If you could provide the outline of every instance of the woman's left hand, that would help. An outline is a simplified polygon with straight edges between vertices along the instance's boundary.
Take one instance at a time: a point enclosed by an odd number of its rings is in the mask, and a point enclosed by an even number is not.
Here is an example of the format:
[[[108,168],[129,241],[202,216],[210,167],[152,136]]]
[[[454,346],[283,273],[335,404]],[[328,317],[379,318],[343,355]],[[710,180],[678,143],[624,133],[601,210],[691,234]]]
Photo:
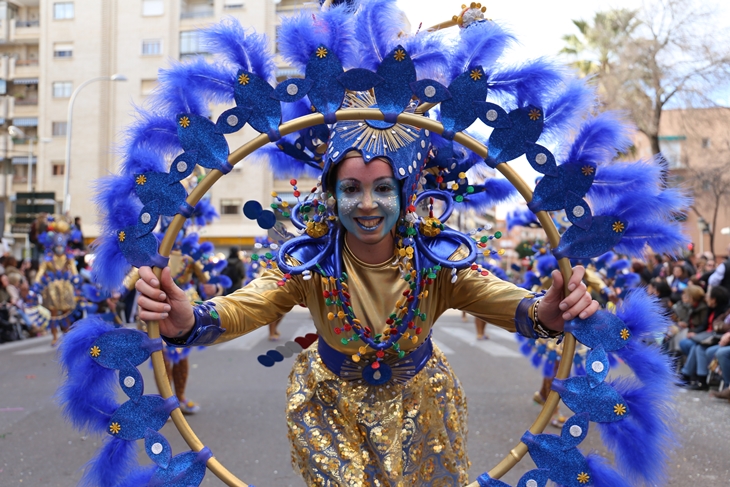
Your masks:
[[[552,272],[553,283],[541,301],[538,308],[538,320],[547,328],[557,331],[563,331],[565,322],[578,317],[584,320],[594,314],[600,307],[599,303],[591,298],[586,289],[586,285],[582,281],[586,269],[582,266],[577,266],[572,269],[572,275],[568,283],[569,295],[564,296],[564,279],[559,269]]]

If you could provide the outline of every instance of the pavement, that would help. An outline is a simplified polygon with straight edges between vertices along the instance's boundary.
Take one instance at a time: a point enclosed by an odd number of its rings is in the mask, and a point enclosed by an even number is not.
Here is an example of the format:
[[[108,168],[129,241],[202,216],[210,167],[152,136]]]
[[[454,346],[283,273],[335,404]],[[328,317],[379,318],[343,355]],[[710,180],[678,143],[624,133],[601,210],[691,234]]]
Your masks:
[[[304,483],[291,468],[284,416],[286,385],[292,358],[266,369],[255,360],[258,355],[292,338],[315,330],[307,311],[297,309],[288,315],[280,325],[282,341],[271,343],[265,328],[225,344],[192,354],[188,396],[202,406],[201,412],[187,418],[197,435],[226,467],[247,483],[263,487],[304,487]],[[62,376],[48,336],[0,345],[0,487],[14,486],[64,487],[77,485],[84,464],[100,445],[100,437],[80,435],[66,423],[52,398]],[[434,330],[434,338],[461,380],[469,401],[469,425],[468,448],[472,465],[470,479],[490,469],[513,448],[540,411],[530,398],[540,384],[541,376],[519,352],[514,336],[493,326],[487,328],[491,340],[475,341],[472,320],[462,321],[460,312],[450,311],[440,318]],[[677,392],[678,429],[682,446],[671,454],[671,476],[668,485],[686,487],[694,484],[710,487],[726,486],[730,477],[728,446],[730,442],[730,403],[711,398],[706,392]],[[162,428],[175,453],[189,450],[172,423]],[[520,476],[534,466],[528,456],[502,479],[514,486]],[[596,429],[592,429],[581,448],[605,453]],[[147,363],[139,367],[145,378],[147,393],[156,393],[152,372]],[[203,482],[204,487],[225,485],[209,472]],[[149,462],[143,451],[139,459]]]

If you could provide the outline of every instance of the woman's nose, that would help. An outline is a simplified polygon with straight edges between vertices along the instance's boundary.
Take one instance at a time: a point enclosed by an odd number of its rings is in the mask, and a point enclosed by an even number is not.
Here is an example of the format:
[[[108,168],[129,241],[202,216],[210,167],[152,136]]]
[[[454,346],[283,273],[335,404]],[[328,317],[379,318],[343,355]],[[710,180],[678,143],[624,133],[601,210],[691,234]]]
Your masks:
[[[363,194],[363,197],[359,205],[361,209],[369,210],[374,208],[377,206],[377,202],[371,193],[368,191]]]

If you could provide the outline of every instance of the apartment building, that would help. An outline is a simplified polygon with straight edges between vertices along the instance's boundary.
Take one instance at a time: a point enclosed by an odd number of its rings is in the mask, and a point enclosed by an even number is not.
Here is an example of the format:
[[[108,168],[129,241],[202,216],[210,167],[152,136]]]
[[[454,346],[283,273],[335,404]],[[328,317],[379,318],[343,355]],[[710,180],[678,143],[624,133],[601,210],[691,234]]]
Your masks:
[[[237,18],[245,27],[268,35],[273,51],[277,26],[282,16],[317,7],[318,3],[290,0],[0,0],[0,156],[5,167],[0,182],[0,197],[5,203],[8,218],[14,195],[27,190],[29,151],[32,144],[33,188],[37,191],[54,192],[60,211],[64,192],[65,158],[69,103],[74,93],[69,180],[70,214],[82,217],[85,236],[90,240],[99,235],[95,208],[91,203],[94,180],[116,170],[120,159],[118,151],[124,129],[133,119],[135,105],[143,105],[157,83],[157,70],[169,62],[204,53],[196,29],[229,16]],[[287,182],[276,182],[265,164],[248,163],[221,179],[212,189],[212,201],[222,216],[217,222],[204,230],[206,238],[219,245],[247,245],[264,232],[255,224],[242,216],[241,207],[248,198],[268,202],[270,191],[292,192]],[[227,139],[234,150],[253,137],[254,133],[249,127]],[[279,78],[290,76],[295,73],[279,60]],[[8,134],[11,124],[22,131],[22,136]],[[214,116],[226,107],[213,107]],[[6,224],[6,236],[12,227]]]

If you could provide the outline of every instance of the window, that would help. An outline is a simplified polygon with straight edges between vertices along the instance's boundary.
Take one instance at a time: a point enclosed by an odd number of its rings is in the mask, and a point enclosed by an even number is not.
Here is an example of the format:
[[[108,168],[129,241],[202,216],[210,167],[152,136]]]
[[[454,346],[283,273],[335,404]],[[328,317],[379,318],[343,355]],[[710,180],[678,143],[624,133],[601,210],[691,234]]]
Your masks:
[[[142,41],[142,55],[146,56],[157,55],[162,54],[161,43],[161,39],[147,39]]]
[[[65,172],[65,162],[63,161],[52,161],[52,175],[55,176],[63,176]]]
[[[67,134],[67,123],[68,122],[65,121],[61,122],[52,122],[52,136],[57,137],[62,136],[66,136]]]
[[[74,19],[74,2],[58,2],[54,4],[54,19],[58,20],[69,19]]]
[[[54,58],[69,58],[73,56],[73,43],[54,43]]]
[[[180,33],[180,58],[198,54],[207,54],[201,47],[201,40],[199,31],[184,31]]]
[[[702,148],[707,149],[711,147],[711,139],[709,138],[703,138],[702,141]]]
[[[244,7],[244,3],[243,0],[225,0],[224,3],[224,8],[227,9],[239,9]]]
[[[64,81],[60,82],[55,82],[52,84],[53,92],[53,98],[70,98],[72,91],[72,82],[68,81]]]
[[[142,16],[158,16],[164,14],[164,0],[142,0]]]
[[[242,204],[242,200],[238,199],[221,199],[220,201],[221,215],[236,215],[241,212]]]
[[[667,160],[669,169],[677,169],[682,167],[681,154],[682,150],[682,141],[678,138],[662,140],[660,137],[660,149],[663,157]]]
[[[141,79],[141,95],[146,96],[150,95],[157,86],[158,83],[157,79]]]

